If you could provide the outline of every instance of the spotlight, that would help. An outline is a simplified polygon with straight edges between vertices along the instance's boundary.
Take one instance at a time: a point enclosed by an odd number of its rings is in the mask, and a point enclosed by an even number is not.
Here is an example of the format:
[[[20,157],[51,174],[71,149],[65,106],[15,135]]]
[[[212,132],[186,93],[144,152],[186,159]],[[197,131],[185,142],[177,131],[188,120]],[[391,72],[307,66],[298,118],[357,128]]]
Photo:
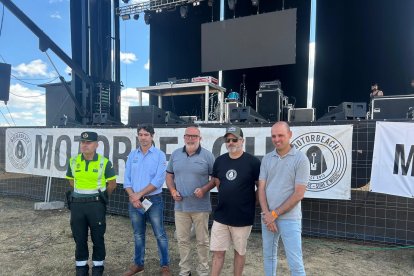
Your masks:
[[[126,4],[130,3],[129,2],[129,0],[121,0]]]
[[[139,14],[134,14],[133,17],[134,20],[138,20],[139,18]]]
[[[181,6],[180,8],[180,12],[181,18],[185,19],[186,17],[187,19],[188,13],[188,6]]]
[[[237,0],[228,0],[228,6],[230,10],[234,10],[237,3]]]
[[[252,6],[257,7],[259,5],[259,1],[261,0],[251,0],[252,4]]]
[[[200,5],[200,1],[194,1],[193,4],[193,6],[197,6]]]
[[[124,14],[122,15],[121,16],[122,20],[127,20],[131,19],[131,18],[130,14]]]
[[[147,26],[148,24],[149,26],[151,19],[151,15],[147,10],[144,14],[144,20]]]
[[[211,7],[213,6],[214,0],[208,0],[208,6]]]

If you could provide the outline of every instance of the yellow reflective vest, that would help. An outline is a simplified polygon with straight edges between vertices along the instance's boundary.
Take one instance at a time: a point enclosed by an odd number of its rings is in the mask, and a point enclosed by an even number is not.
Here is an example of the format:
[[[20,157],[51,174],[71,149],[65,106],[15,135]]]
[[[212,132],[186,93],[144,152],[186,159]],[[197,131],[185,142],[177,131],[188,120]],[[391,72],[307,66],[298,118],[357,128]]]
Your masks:
[[[81,194],[95,194],[99,192],[99,190],[104,191],[106,190],[106,186],[105,169],[108,162],[108,159],[103,156],[99,154],[95,154],[98,156],[97,160],[92,160],[88,161],[88,166],[86,171],[86,160],[82,158],[82,154],[80,154],[75,157],[72,157],[69,164],[70,166],[73,178],[67,176],[66,178],[74,180],[74,192]]]

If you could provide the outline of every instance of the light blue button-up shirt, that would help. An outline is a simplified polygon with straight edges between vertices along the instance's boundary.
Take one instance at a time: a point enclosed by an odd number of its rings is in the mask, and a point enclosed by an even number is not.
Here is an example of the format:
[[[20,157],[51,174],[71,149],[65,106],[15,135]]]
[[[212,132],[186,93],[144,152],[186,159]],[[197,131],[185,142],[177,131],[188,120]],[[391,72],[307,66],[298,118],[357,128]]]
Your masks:
[[[166,157],[165,153],[151,145],[145,155],[140,148],[132,151],[128,156],[125,169],[123,189],[130,188],[135,192],[139,192],[145,188],[149,183],[158,188],[148,195],[153,195],[161,193],[166,174]]]

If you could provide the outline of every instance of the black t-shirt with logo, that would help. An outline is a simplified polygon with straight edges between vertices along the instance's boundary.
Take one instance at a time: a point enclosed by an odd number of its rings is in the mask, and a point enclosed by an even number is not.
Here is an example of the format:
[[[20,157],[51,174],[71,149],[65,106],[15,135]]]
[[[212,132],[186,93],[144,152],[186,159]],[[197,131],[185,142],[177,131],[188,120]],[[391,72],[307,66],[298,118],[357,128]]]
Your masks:
[[[258,179],[260,171],[260,160],[248,153],[244,152],[238,159],[231,159],[228,153],[219,156],[214,163],[212,175],[220,180],[220,184],[218,194],[218,203],[214,213],[214,220],[226,225],[239,227],[253,225],[255,213],[255,183]]]

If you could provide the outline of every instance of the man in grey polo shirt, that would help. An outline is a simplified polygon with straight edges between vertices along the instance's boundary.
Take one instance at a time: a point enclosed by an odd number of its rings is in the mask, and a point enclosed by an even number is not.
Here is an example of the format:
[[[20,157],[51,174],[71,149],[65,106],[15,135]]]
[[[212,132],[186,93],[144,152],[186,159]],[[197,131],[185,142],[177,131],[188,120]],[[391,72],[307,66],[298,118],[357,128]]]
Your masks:
[[[309,161],[305,154],[293,147],[290,143],[292,135],[289,125],[285,122],[278,122],[271,127],[272,142],[275,147],[275,150],[265,155],[262,161],[260,171],[258,192],[262,213],[262,232],[263,248],[264,270],[266,276],[272,276],[276,275],[277,263],[278,241],[281,236],[285,248],[286,256],[290,270],[292,275],[305,275],[305,271],[303,263],[301,237],[301,201],[304,196],[309,179],[310,169]]]
[[[185,146],[174,151],[170,157],[169,163],[167,169],[166,183],[175,202],[175,222],[177,238],[180,256],[180,275],[184,276],[191,275],[190,238],[192,224],[194,224],[197,243],[198,262],[197,273],[202,276],[209,274],[209,268],[208,264],[209,258],[209,244],[208,221],[211,210],[210,195],[209,191],[215,187],[214,182],[209,181],[209,177],[212,173],[214,158],[213,154],[200,146],[201,139],[200,131],[197,127],[193,126],[185,129],[184,140]]]

